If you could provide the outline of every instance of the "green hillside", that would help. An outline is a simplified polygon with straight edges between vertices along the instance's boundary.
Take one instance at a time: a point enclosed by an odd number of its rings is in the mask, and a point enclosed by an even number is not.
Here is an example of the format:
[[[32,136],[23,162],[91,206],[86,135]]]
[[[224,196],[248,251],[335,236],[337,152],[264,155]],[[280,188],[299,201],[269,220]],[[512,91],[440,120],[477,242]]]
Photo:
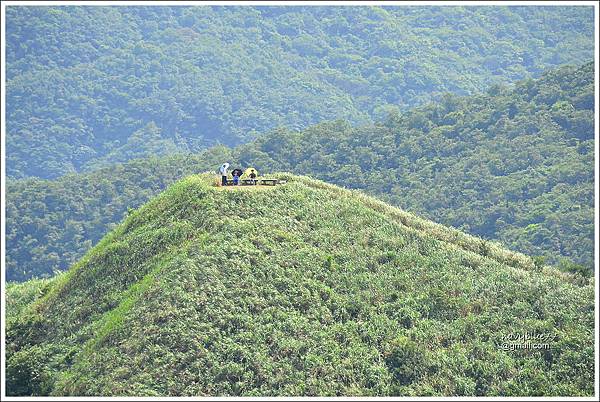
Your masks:
[[[439,97],[441,93],[473,94],[499,83],[509,83],[528,77],[536,77],[546,68],[586,62],[594,56],[594,10],[592,6],[394,7],[110,7],[71,6],[67,7],[8,6],[6,14],[6,119],[7,175],[14,178],[33,177],[49,178],[146,156],[198,151],[219,143],[233,146],[255,139],[259,134],[279,126],[297,130],[322,121],[340,118],[358,124],[384,118],[389,110],[404,110]]]
[[[594,395],[594,283],[536,263],[531,258],[505,250],[497,245],[420,218],[361,194],[304,177],[280,174],[289,183],[272,188],[213,188],[214,176],[189,176],[133,212],[65,274],[49,281],[13,285],[8,289],[7,354],[7,393],[13,395],[289,395]],[[501,348],[506,339],[525,332],[547,337],[548,350]]]
[[[581,66],[567,66],[545,72],[538,80],[524,80],[511,87],[495,87],[486,93],[466,97],[446,96],[440,101],[391,116],[385,123],[355,127],[344,121],[322,123],[300,131],[280,129],[264,134],[257,140],[234,149],[215,147],[198,154],[142,159],[83,174],[69,175],[54,181],[34,179],[7,182],[7,279],[20,281],[37,276],[49,276],[72,265],[131,209],[139,206],[183,175],[215,170],[225,159],[234,165],[255,166],[261,171],[285,170],[312,176],[342,186],[361,189],[390,203],[433,220],[503,244],[529,255],[540,256],[564,269],[591,272],[594,259],[594,64],[588,63]]]

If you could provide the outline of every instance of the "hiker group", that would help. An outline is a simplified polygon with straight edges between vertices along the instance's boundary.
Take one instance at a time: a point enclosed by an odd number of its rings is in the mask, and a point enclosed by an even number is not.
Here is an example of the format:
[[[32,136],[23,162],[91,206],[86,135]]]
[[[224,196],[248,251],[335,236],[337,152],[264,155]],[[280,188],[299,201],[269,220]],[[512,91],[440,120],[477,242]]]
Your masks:
[[[239,185],[241,177],[243,176],[247,179],[245,181],[249,184],[257,185],[257,177],[258,173],[255,168],[249,167],[251,168],[247,168],[245,172],[238,168],[231,170],[232,181],[231,182],[232,185]],[[229,163],[223,163],[219,169],[219,172],[221,176],[221,185],[225,186],[229,185],[228,172],[229,167]]]

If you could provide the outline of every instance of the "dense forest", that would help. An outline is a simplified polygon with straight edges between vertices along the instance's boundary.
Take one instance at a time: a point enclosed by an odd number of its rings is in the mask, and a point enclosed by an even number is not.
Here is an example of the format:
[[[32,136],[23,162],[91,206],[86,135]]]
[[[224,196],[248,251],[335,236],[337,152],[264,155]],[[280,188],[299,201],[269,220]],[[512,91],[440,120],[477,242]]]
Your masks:
[[[50,279],[11,285],[7,291],[6,356],[6,383],[7,395],[98,396],[476,396],[592,396],[594,392],[594,286],[576,275],[566,274],[526,256],[416,216],[359,193],[305,177],[276,174],[288,183],[276,186],[216,187],[213,174],[185,177],[132,213],[66,273]]]
[[[8,6],[6,20],[6,117],[7,175],[13,178],[35,177],[51,178],[146,156],[166,155],[176,152],[195,152],[215,144],[234,146],[256,138],[259,134],[280,126],[296,131],[325,120],[344,119],[355,125],[384,120],[389,113],[424,104],[448,91],[460,95],[476,93],[495,85],[539,75],[546,68],[567,63],[583,63],[593,57],[594,35],[593,7],[177,7],[38,7]]]
[[[594,64],[589,63],[578,67],[565,67],[546,72],[538,80],[526,79],[513,86],[494,86],[484,94],[462,97],[446,95],[439,101],[401,113],[392,113],[385,122],[355,127],[344,121],[322,123],[300,131],[277,129],[234,149],[218,146],[196,154],[141,159],[87,173],[69,175],[57,180],[9,180],[7,184],[7,280],[19,281],[36,276],[44,277],[66,269],[75,262],[132,208],[136,208],[182,176],[205,171],[215,172],[220,163],[227,161],[237,166],[256,166],[260,172],[289,171],[309,175],[350,188],[361,189],[386,201],[444,224],[457,227],[484,238],[496,240],[509,247],[539,257],[570,271],[592,272],[594,252]]]

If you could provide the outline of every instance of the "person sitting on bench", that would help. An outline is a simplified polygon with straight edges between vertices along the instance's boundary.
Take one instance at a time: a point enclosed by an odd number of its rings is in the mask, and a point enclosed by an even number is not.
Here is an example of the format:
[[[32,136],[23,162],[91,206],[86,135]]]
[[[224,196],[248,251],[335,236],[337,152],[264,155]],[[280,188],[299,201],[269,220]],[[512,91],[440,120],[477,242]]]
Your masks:
[[[258,184],[258,180],[257,179],[258,173],[256,169],[251,167],[250,167],[245,170],[244,175],[244,183],[247,184],[254,184],[254,185]]]
[[[257,179],[256,181],[257,174],[255,169],[251,168],[250,171],[249,176],[252,181],[253,179],[253,181],[256,186],[257,183]]]
[[[230,173],[232,173],[233,179],[233,184],[237,186],[238,185],[239,185],[240,176],[242,175],[242,170],[240,169],[235,169]]]

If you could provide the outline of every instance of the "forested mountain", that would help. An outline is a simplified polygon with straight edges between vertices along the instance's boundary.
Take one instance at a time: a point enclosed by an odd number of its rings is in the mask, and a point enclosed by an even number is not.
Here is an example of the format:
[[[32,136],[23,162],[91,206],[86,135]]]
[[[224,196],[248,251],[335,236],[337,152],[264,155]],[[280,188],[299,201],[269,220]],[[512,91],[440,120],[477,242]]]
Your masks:
[[[506,83],[537,74],[549,66],[585,62],[593,57],[594,35],[593,7],[228,7],[42,7],[8,6],[6,18],[6,70],[7,174],[15,179],[32,176],[50,178],[140,157],[197,151],[213,144],[239,145],[276,126],[299,129],[324,120],[340,119],[362,124],[385,117],[388,112],[423,104],[445,92],[460,94],[476,93],[496,83]]]
[[[128,208],[134,209],[183,175],[214,170],[225,160],[239,166],[257,166],[259,172],[285,170],[306,174],[348,187],[362,189],[387,201],[444,224],[454,226],[485,238],[497,240],[514,249],[533,255],[546,257],[549,262],[562,265],[568,270],[581,269],[571,263],[583,264],[590,273],[594,255],[594,64],[590,63],[579,67],[565,67],[545,73],[539,80],[525,80],[512,87],[493,87],[488,93],[469,97],[445,96],[442,101],[392,116],[383,124],[354,127],[342,121],[319,124],[302,131],[275,130],[250,143],[234,149],[215,147],[197,155],[144,159],[84,174],[70,175],[55,181],[34,179],[7,182],[7,279],[20,281],[35,276],[49,276],[75,262],[117,222],[122,219]]]
[[[361,194],[301,176],[277,175],[288,183],[276,186],[214,187],[214,175],[194,176],[183,179],[130,215],[65,274],[51,280],[9,286],[7,297],[6,387],[8,395],[147,396],[391,396],[396,395],[592,396],[594,392],[594,285],[496,245],[418,217]],[[521,338],[525,333],[537,335],[534,342]],[[537,349],[522,347],[525,343],[538,345]]]

